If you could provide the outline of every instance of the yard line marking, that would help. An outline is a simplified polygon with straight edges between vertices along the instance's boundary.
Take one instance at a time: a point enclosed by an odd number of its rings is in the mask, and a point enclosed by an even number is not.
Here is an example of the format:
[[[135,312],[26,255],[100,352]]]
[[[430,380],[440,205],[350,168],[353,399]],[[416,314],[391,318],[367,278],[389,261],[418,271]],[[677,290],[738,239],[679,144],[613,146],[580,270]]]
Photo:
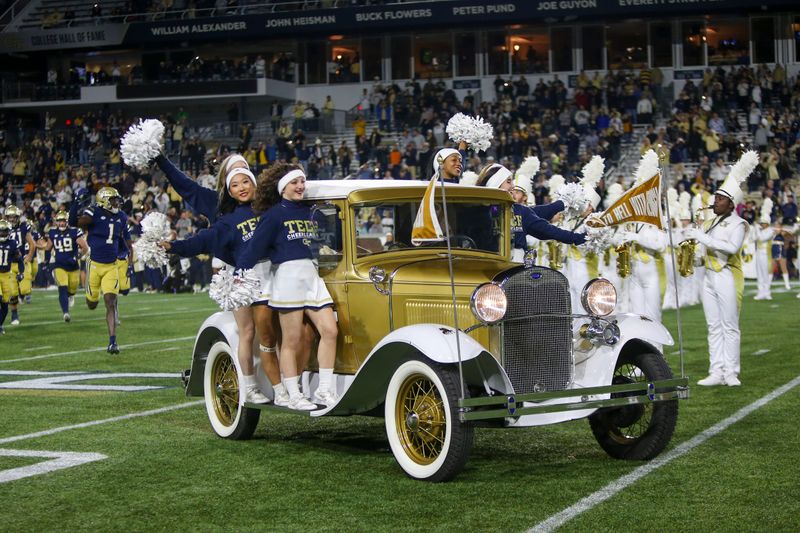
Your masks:
[[[3,438],[0,438],[0,444],[5,444],[13,442],[52,435],[58,433],[70,430],[83,428],[148,416],[154,415],[203,404],[205,400],[197,400],[199,401],[186,402],[156,409],[123,415],[115,417],[97,420],[65,426],[55,428],[32,433]]]
[[[104,385],[81,383],[87,381],[139,378],[152,379],[168,378],[175,379],[180,377],[181,373],[123,373],[103,372],[85,373],[62,375],[44,375],[30,376],[29,379],[8,381],[0,383],[0,389],[9,390],[67,390],[98,391],[133,392],[164,389],[168,386],[138,385]]]
[[[541,522],[529,530],[529,532],[550,532],[562,526],[570,520],[591,509],[620,492],[657,469],[684,455],[768,403],[784,394],[800,384],[800,375],[789,382],[771,392],[765,396],[746,406],[727,418],[682,443],[663,455],[621,477],[569,507]]]
[[[97,453],[88,453],[53,451],[24,450],[0,449],[0,457],[33,457],[50,458],[50,460],[22,467],[7,469],[0,472],[0,483],[13,481],[58,470],[77,466],[91,462],[102,460],[108,456]]]
[[[92,348],[47,354],[26,357],[6,360],[0,360],[0,364],[34,360],[68,355],[81,354],[92,352],[97,352],[104,351],[107,349],[102,347],[100,348]],[[183,337],[168,339],[149,341],[138,343],[125,344],[120,346],[121,349],[168,342],[174,342],[187,340],[196,338],[193,336],[186,336],[188,337]]]
[[[158,350],[154,350],[153,353],[158,353],[168,351],[172,351],[180,349],[181,348],[175,347],[169,347],[167,348],[160,349]]]
[[[24,349],[24,351],[34,351],[39,350],[52,348],[52,346],[51,345],[48,345],[44,346],[39,346],[31,348]]]
[[[167,316],[200,312],[208,313],[209,309],[197,309],[185,310],[188,308],[181,308],[184,310],[177,310],[170,312],[135,314],[121,314],[119,319],[125,319],[160,316]],[[57,320],[37,322],[23,322],[18,326],[14,326],[21,329],[26,326],[35,326],[59,324],[63,323],[63,319],[61,320]],[[93,318],[73,319],[72,323],[96,321],[105,321],[106,319],[104,313],[102,316],[92,317]]]
[[[38,371],[16,371],[12,370],[8,371],[2,370],[4,371],[0,371],[0,376],[50,376],[73,375],[83,374],[85,372],[79,371],[64,371],[60,372]]]
[[[763,355],[771,351],[770,349],[760,349],[756,351],[751,355],[758,356]]]

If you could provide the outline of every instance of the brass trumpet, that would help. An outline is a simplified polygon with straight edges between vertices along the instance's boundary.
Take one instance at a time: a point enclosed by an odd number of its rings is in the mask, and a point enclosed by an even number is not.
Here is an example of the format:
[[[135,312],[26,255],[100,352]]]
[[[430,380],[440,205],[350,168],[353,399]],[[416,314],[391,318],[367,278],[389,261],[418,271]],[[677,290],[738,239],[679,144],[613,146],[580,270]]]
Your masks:
[[[676,253],[677,267],[679,272],[682,277],[691,277],[694,273],[694,265],[698,241],[694,239],[688,239],[679,243],[677,249]]]
[[[556,241],[551,240],[547,242],[549,261],[549,267],[554,270],[558,270],[562,269],[563,265],[563,251],[562,247],[560,243]]]
[[[628,242],[620,245],[615,248],[617,255],[617,273],[620,278],[626,278],[631,275],[632,267],[632,244]]]

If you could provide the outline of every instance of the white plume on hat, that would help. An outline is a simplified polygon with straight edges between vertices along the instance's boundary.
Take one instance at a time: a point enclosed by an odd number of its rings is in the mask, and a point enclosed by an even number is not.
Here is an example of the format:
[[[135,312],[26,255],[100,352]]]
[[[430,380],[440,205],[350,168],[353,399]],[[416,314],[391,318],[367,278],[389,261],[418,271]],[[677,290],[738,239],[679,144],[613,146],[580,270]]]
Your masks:
[[[771,224],[771,215],[773,208],[773,202],[771,198],[765,198],[761,206],[760,217],[759,222],[766,224]]]
[[[606,196],[604,204],[605,208],[607,209],[621,197],[624,193],[624,189],[622,185],[618,183],[613,183],[607,188],[606,192]]]
[[[533,178],[535,177],[539,170],[540,166],[540,161],[538,157],[534,156],[530,156],[525,158],[525,159],[516,172],[514,182],[515,187],[517,187],[525,191],[528,200],[528,205],[535,205],[535,197],[532,193]]]
[[[553,174],[547,182],[547,187],[551,196],[555,193],[562,187],[565,185],[565,179],[562,175],[558,174]]]
[[[682,191],[680,194],[678,199],[679,211],[678,217],[682,220],[691,220],[691,208],[690,210],[691,195],[686,191]]]
[[[674,220],[679,220],[680,211],[679,196],[677,191],[674,187],[670,187],[667,191],[667,200],[670,216]]]
[[[480,175],[472,171],[464,171],[459,181],[459,185],[468,185],[473,186],[477,185],[478,180]]]
[[[736,204],[740,203],[743,198],[743,193],[741,189],[741,185],[755,168],[759,163],[759,157],[757,152],[752,150],[745,151],[738,161],[732,166],[730,171],[721,186],[716,189],[715,194],[720,194],[729,198]]]
[[[595,188],[604,174],[604,159],[596,154],[582,169],[582,178],[580,182],[584,189],[587,199],[591,204],[593,208],[597,208],[601,199]]]
[[[635,179],[633,185],[634,187],[648,180],[659,172],[659,161],[657,153],[654,150],[650,149],[643,154],[635,173]]]

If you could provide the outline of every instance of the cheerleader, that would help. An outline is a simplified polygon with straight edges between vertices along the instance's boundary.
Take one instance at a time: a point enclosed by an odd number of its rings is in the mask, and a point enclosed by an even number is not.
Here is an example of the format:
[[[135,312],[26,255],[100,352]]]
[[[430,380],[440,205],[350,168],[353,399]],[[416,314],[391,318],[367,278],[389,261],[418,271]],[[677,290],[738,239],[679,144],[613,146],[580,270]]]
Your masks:
[[[329,406],[339,401],[333,377],[338,329],[332,307],[333,301],[314,264],[310,244],[317,235],[317,224],[312,220],[310,207],[302,203],[305,192],[306,175],[298,166],[281,163],[270,168],[258,188],[257,203],[274,199],[278,202],[263,214],[243,256],[243,266],[248,269],[259,258],[268,253],[272,263],[273,285],[269,306],[278,312],[282,335],[280,365],[284,385],[289,395],[289,408],[297,410],[313,410],[318,408],[302,395],[299,388],[298,377],[302,369],[298,368],[297,357],[303,350],[303,320],[306,315],[316,328],[320,337],[317,353],[319,365],[319,383],[313,397],[315,403]]]
[[[185,240],[159,243],[165,250],[183,257],[191,257],[205,253],[212,253],[227,264],[241,268],[241,257],[247,243],[252,237],[257,225],[258,218],[251,205],[255,196],[256,180],[248,168],[234,168],[225,176],[224,189],[220,191],[220,197],[216,220],[212,226]],[[256,315],[262,315],[262,323],[271,324],[272,316],[266,305],[270,297],[271,287],[270,265],[268,261],[246,266],[254,269],[261,282],[261,296],[252,306],[239,308],[233,312],[239,333],[237,356],[243,377],[246,394],[245,401],[256,403],[267,403],[271,400],[261,393],[256,380],[252,351],[255,332]],[[262,348],[261,358],[264,371],[273,386],[275,405],[288,405],[288,398],[281,382],[274,349]]]
[[[772,274],[769,268],[772,262],[770,257],[772,240],[775,235],[775,229],[771,227],[771,215],[773,203],[770,198],[765,198],[762,204],[759,221],[753,228],[753,238],[755,242],[756,251],[755,256],[757,280],[757,293],[754,300],[772,300],[771,291],[771,282]]]

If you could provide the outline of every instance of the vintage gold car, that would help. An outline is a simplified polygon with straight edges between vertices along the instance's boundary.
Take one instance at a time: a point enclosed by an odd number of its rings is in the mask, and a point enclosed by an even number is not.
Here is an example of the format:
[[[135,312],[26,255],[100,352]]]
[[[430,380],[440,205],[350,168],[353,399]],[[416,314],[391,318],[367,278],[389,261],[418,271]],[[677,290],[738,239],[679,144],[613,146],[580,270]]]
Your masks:
[[[306,195],[318,223],[319,238],[315,245],[319,269],[335,302],[339,330],[335,382],[341,401],[303,416],[383,415],[391,450],[404,472],[414,478],[431,481],[451,480],[463,467],[469,455],[476,427],[524,428],[586,417],[600,446],[614,458],[651,459],[669,443],[677,421],[678,399],[689,396],[686,377],[675,378],[659,349],[673,340],[663,325],[633,314],[613,315],[617,295],[609,281],[596,278],[583,287],[582,310],[571,309],[568,281],[560,272],[528,262],[524,265],[510,262],[510,195],[504,191],[448,184],[443,205],[441,187],[435,201],[444,227],[445,210],[450,234],[447,240],[413,247],[410,233],[426,184],[417,182],[346,180],[308,182]],[[238,338],[232,314],[219,312],[207,319],[197,334],[186,391],[189,396],[204,396],[210,422],[218,436],[239,439],[251,436],[262,412],[285,408],[244,403],[236,357]],[[307,396],[314,392],[318,380],[313,356],[301,380]],[[273,394],[262,372],[258,372],[264,394]]]

